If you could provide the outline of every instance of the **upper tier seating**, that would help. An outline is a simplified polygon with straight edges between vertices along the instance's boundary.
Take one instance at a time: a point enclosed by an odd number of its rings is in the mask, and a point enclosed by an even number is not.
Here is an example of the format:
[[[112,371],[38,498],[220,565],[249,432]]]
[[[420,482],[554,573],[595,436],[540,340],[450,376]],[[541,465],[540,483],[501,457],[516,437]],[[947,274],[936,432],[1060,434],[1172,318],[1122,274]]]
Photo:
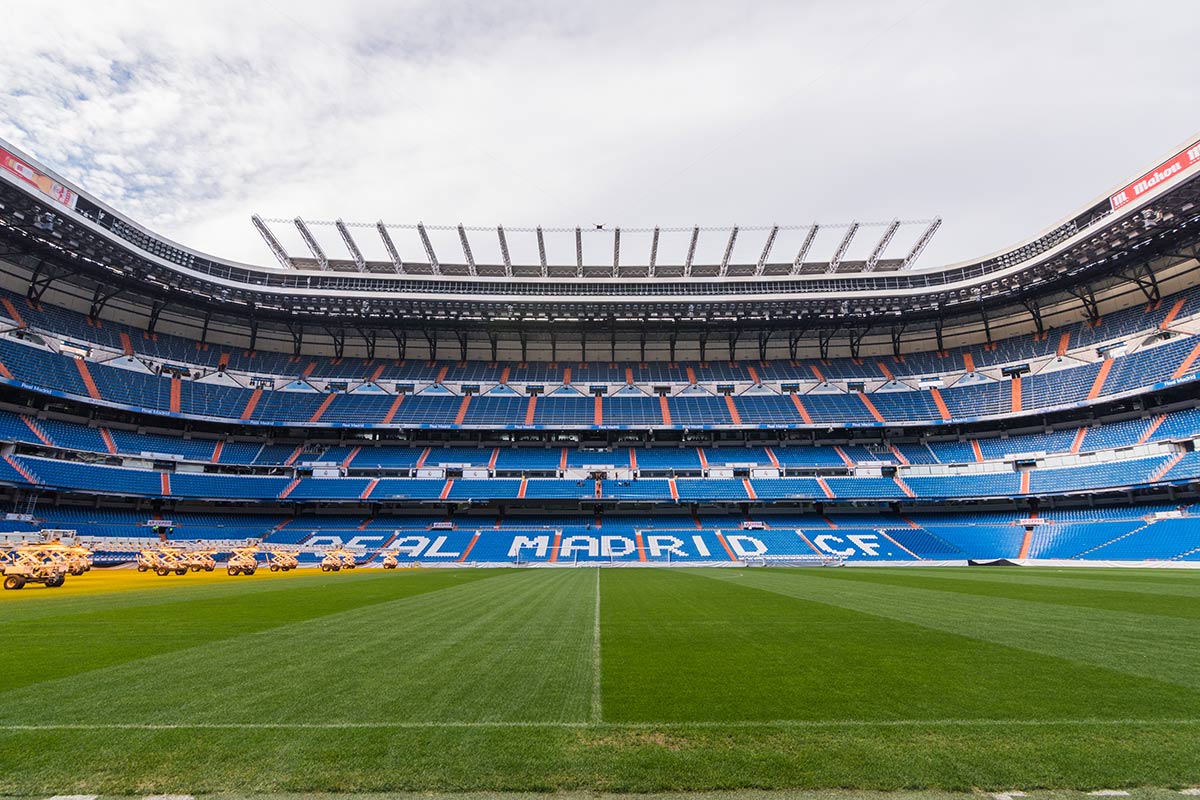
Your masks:
[[[266,424],[534,427],[598,427],[843,426],[926,423],[1015,414],[1070,405],[1193,378],[1200,369],[1200,341],[1182,334],[1113,360],[1110,365],[1077,362],[1074,357],[1016,381],[985,378],[956,383],[957,375],[1054,355],[1060,347],[1085,349],[1158,329],[1170,316],[1173,329],[1200,312],[1200,286],[1164,299],[1153,307],[1135,306],[1105,315],[1096,326],[1082,321],[1040,336],[1022,336],[936,353],[799,361],[724,361],[633,364],[585,363],[529,364],[314,357],[239,350],[198,343],[102,320],[92,321],[75,312],[48,305],[35,305],[9,292],[0,292],[26,326],[77,342],[89,342],[125,355],[105,363],[79,361],[0,337],[0,363],[13,380],[51,391],[149,411]],[[319,391],[259,391],[226,382],[154,375],[137,357],[144,356],[198,371],[226,370],[242,375],[272,375],[295,380],[341,379],[353,384],[369,380],[387,388],[399,383],[539,383],[549,395],[535,399],[521,396],[393,395],[373,385],[364,390],[330,395]],[[611,396],[598,400],[574,389],[593,384],[741,384],[804,381],[800,396],[677,394],[668,398]],[[932,373],[953,376],[938,395],[897,382]],[[871,381],[875,390],[867,394],[845,390],[845,380]],[[811,391],[814,382],[836,382]],[[558,396],[560,388],[576,396]]]
[[[297,378],[430,382],[499,382],[503,375],[508,382],[542,384],[548,388],[569,383],[675,383],[737,381],[881,380],[968,370],[968,362],[979,369],[1054,355],[1065,338],[1070,348],[1084,348],[1158,329],[1179,302],[1181,306],[1173,315],[1174,325],[1200,312],[1200,286],[1170,295],[1151,308],[1139,304],[1104,315],[1097,326],[1083,320],[1048,332],[1044,337],[1025,335],[998,340],[990,346],[970,345],[939,352],[907,353],[900,358],[878,355],[859,359],[841,358],[792,362],[784,360],[735,362],[712,360],[705,363],[543,363],[429,362],[418,359],[323,358],[205,345],[165,333],[147,334],[142,329],[105,320],[94,323],[81,314],[48,304],[32,304],[16,293],[0,290],[0,297],[9,300],[27,325],[39,330],[51,331],[75,342],[91,342],[121,353],[128,351],[177,364],[193,364],[215,370],[223,361],[231,371],[260,375],[269,374]]]
[[[0,362],[16,380],[28,386],[134,409],[273,425],[393,425],[424,428],[480,425],[503,427],[699,428],[738,425],[763,426],[874,426],[889,423],[939,423],[944,421],[931,392],[922,390],[807,394],[795,396],[674,396],[663,401],[649,397],[614,397],[466,398],[453,395],[400,395],[279,390],[266,391],[180,379],[63,356],[0,337]],[[989,380],[943,388],[939,394],[951,419],[961,421],[1027,412],[1086,402],[1100,367],[1088,364],[1029,377],[1020,382]],[[1200,369],[1200,358],[1194,358],[1198,340],[1190,336],[1115,360],[1103,387],[1105,396],[1194,377]]]

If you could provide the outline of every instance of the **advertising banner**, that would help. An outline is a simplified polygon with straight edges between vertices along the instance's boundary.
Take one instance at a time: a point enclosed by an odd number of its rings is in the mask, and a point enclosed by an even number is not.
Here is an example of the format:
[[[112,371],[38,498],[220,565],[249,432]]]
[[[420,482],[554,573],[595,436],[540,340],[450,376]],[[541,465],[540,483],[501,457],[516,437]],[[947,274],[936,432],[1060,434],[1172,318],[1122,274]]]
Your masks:
[[[45,175],[3,148],[0,148],[0,167],[27,183],[35,187],[45,194],[66,207],[74,210],[78,197],[76,193]]]
[[[1111,208],[1115,211],[1138,199],[1147,192],[1173,180],[1188,168],[1200,161],[1200,144],[1197,144],[1155,168],[1110,197]]]

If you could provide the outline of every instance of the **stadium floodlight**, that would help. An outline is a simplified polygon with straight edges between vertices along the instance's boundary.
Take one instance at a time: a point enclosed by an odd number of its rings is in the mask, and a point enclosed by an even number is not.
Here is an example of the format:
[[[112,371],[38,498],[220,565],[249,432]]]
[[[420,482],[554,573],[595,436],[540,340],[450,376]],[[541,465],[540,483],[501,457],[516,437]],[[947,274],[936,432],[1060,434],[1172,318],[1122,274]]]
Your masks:
[[[278,240],[270,229],[258,214],[254,214],[251,218],[253,224],[256,228],[275,257],[284,268],[294,268],[292,261]]]
[[[900,219],[894,219],[888,226],[869,257],[863,269],[863,272],[872,272],[900,226]]]
[[[820,226],[814,223],[810,228],[794,260],[790,274],[794,275],[799,273],[803,263],[812,245]]]
[[[756,265],[755,276],[759,276],[763,275],[767,261],[770,255],[775,240],[779,230],[779,225],[774,225],[770,230],[759,259]]]
[[[826,273],[828,274],[836,272],[859,227],[859,223],[856,221],[851,224],[827,266]]]
[[[427,255],[432,272],[436,275],[442,275],[440,264],[430,240],[423,222],[418,222],[417,229]]]
[[[457,229],[464,254],[465,259],[468,266],[469,274],[473,277],[477,276],[477,270],[476,265],[464,225],[460,222],[457,227]]]
[[[342,219],[338,218],[335,222],[335,226],[342,238],[359,272],[364,272],[366,268],[365,260],[360,250],[352,237],[348,228]]]
[[[684,267],[684,277],[691,278],[691,272],[700,231],[700,227],[696,226],[693,229]]]
[[[298,216],[293,219],[294,224],[306,245],[322,270],[329,270],[329,262],[323,250],[311,233],[305,222]]]
[[[512,267],[511,260],[504,229],[502,225],[497,225],[497,232],[501,254],[505,270],[505,277],[512,277]]]
[[[548,267],[543,229],[539,225],[536,230],[536,234],[540,263],[541,277],[545,278],[548,274]],[[577,230],[577,238],[578,236],[578,228]]]
[[[732,229],[727,244],[722,260],[719,271],[719,276],[724,278],[727,274],[728,266],[730,261],[739,231],[739,227],[735,225]]]
[[[927,227],[926,229],[914,244],[910,251],[902,263],[901,268],[907,268],[912,264],[925,248],[942,223],[941,217],[936,217]]]
[[[397,274],[402,274],[404,271],[404,264],[384,223],[380,220],[376,224],[377,231],[393,264],[393,266]]]

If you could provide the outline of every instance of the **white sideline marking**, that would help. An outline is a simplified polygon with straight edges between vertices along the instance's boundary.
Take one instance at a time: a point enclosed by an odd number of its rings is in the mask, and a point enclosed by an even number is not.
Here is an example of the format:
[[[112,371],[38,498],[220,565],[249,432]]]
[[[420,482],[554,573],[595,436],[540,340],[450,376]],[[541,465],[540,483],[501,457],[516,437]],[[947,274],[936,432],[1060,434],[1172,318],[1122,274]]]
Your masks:
[[[596,568],[595,604],[592,652],[593,667],[591,709],[590,722],[599,723],[602,718],[601,680],[602,676],[601,661],[600,594],[600,569]]]
[[[992,795],[994,800],[1013,800],[1013,798],[1027,797],[1026,793],[1018,791],[1010,791],[1012,792],[1001,793]]]
[[[48,799],[50,800],[97,800],[98,795],[55,795]]]
[[[1200,795],[1200,788],[1187,788],[1189,789],[1180,790],[1179,794],[1185,795],[1196,796]]]
[[[614,729],[763,728],[857,728],[926,727],[1051,727],[1055,726],[1106,727],[1130,725],[1162,725],[1175,727],[1198,726],[1198,719],[1040,719],[1030,720],[972,719],[835,720],[766,720],[667,722],[594,723],[584,721],[444,721],[334,722],[192,723],[81,723],[0,725],[0,731],[21,732],[68,730],[90,731],[119,730],[294,730],[391,729],[499,729],[520,728],[545,729],[578,729],[583,728]]]
[[[144,800],[196,800],[192,795],[152,795],[144,797]]]
[[[1097,790],[1099,791],[1088,792],[1089,796],[1129,796],[1130,792],[1119,790]]]

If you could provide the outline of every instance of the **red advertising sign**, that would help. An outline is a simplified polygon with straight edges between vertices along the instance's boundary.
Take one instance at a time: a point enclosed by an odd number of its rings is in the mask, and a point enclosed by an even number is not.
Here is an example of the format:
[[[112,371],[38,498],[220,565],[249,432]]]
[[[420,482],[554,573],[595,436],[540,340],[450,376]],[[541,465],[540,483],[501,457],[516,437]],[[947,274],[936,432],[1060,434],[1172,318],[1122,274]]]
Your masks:
[[[54,200],[73,210],[75,208],[78,197],[75,192],[60,184],[2,148],[0,148],[0,167],[36,188]]]
[[[1147,192],[1173,180],[1185,170],[1200,161],[1200,144],[1197,144],[1155,168],[1110,197],[1111,208],[1116,210],[1138,199]]]

